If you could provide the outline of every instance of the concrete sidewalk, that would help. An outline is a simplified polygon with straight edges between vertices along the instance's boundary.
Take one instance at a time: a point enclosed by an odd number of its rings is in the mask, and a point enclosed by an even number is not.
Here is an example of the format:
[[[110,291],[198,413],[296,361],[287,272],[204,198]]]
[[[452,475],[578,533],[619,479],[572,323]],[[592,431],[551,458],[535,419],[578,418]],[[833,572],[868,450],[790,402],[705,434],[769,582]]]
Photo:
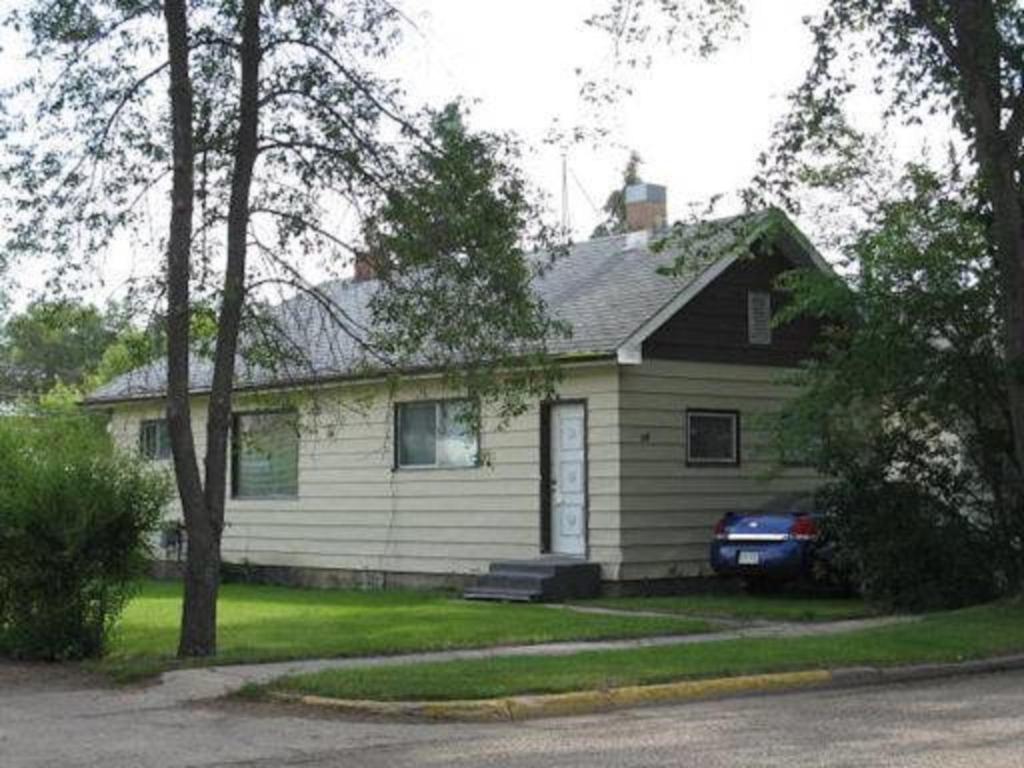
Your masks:
[[[890,616],[813,624],[799,623],[773,623],[702,634],[674,635],[617,640],[564,642],[431,652],[386,656],[301,660],[263,664],[228,665],[179,670],[164,673],[157,683],[145,687],[125,689],[123,695],[136,697],[139,707],[165,707],[222,697],[234,692],[251,683],[262,684],[280,677],[332,669],[347,669],[518,656],[560,656],[592,651],[690,645],[748,638],[781,638],[831,635],[915,621],[918,617]]]

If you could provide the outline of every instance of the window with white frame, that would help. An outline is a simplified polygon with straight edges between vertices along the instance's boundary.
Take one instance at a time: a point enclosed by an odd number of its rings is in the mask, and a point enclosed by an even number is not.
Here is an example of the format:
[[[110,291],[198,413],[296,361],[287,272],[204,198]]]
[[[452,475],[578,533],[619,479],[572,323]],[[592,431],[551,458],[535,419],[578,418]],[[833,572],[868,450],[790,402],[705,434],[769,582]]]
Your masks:
[[[401,468],[461,467],[477,466],[479,458],[479,441],[475,423],[475,404],[469,400],[444,400],[400,403],[396,405],[396,467]]]
[[[235,498],[267,498],[294,497],[298,495],[298,474],[299,442],[298,417],[294,412],[282,411],[235,414],[232,447],[232,493]]]
[[[687,463],[698,465],[738,465],[740,460],[739,445],[739,413],[735,411],[707,410],[687,410],[686,415],[686,451]]]
[[[140,454],[147,460],[156,461],[169,460],[172,455],[167,419],[143,420],[140,425],[139,438],[139,446]]]
[[[772,310],[772,304],[771,293],[767,291],[748,291],[747,297],[748,301],[748,340],[751,345],[770,345],[772,341],[772,330],[771,326]]]

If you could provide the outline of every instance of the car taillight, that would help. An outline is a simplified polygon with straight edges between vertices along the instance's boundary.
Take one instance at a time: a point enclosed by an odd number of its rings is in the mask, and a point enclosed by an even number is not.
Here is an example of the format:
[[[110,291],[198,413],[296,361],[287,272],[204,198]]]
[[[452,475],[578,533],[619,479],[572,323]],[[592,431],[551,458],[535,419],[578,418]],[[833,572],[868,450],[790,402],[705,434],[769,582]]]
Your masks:
[[[723,540],[727,538],[726,525],[727,527],[726,519],[722,518],[715,524],[714,531],[714,539]]]
[[[812,518],[808,516],[803,516],[795,519],[789,530],[791,538],[802,541],[812,540],[816,538],[818,534],[818,527],[816,521]]]

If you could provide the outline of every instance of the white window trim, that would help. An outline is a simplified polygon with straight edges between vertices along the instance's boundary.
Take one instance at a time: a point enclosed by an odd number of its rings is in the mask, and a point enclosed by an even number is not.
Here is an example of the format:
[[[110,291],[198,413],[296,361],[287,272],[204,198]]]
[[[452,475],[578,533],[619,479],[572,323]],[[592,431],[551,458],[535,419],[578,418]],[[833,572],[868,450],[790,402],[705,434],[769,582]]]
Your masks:
[[[696,409],[686,409],[685,418],[686,465],[721,466],[736,467],[740,465],[740,413],[736,410]],[[719,418],[727,418],[731,420],[732,446],[732,456],[728,458],[706,458],[694,457],[692,453],[691,428],[690,423],[693,416]]]
[[[444,464],[438,463],[438,454],[437,445],[439,437],[439,427],[441,423],[441,406],[457,403],[465,403],[473,406],[473,401],[468,398],[450,398],[446,399],[404,401],[395,403],[395,442],[393,454],[393,469],[402,471],[439,470],[452,470],[473,469],[481,466],[481,452],[480,447],[481,437],[479,427],[475,432],[476,450],[474,460],[471,464]],[[435,442],[434,463],[430,464],[401,464],[401,421],[403,407],[433,404],[435,409],[435,419],[434,438]]]

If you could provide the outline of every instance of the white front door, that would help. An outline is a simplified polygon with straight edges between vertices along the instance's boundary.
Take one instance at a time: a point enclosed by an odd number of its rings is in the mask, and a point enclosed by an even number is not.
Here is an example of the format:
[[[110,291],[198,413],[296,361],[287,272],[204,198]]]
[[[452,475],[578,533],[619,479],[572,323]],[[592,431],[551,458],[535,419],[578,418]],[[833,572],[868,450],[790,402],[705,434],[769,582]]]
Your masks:
[[[581,557],[586,556],[586,503],[587,489],[585,405],[580,402],[551,405],[550,436],[551,549],[553,553]]]

